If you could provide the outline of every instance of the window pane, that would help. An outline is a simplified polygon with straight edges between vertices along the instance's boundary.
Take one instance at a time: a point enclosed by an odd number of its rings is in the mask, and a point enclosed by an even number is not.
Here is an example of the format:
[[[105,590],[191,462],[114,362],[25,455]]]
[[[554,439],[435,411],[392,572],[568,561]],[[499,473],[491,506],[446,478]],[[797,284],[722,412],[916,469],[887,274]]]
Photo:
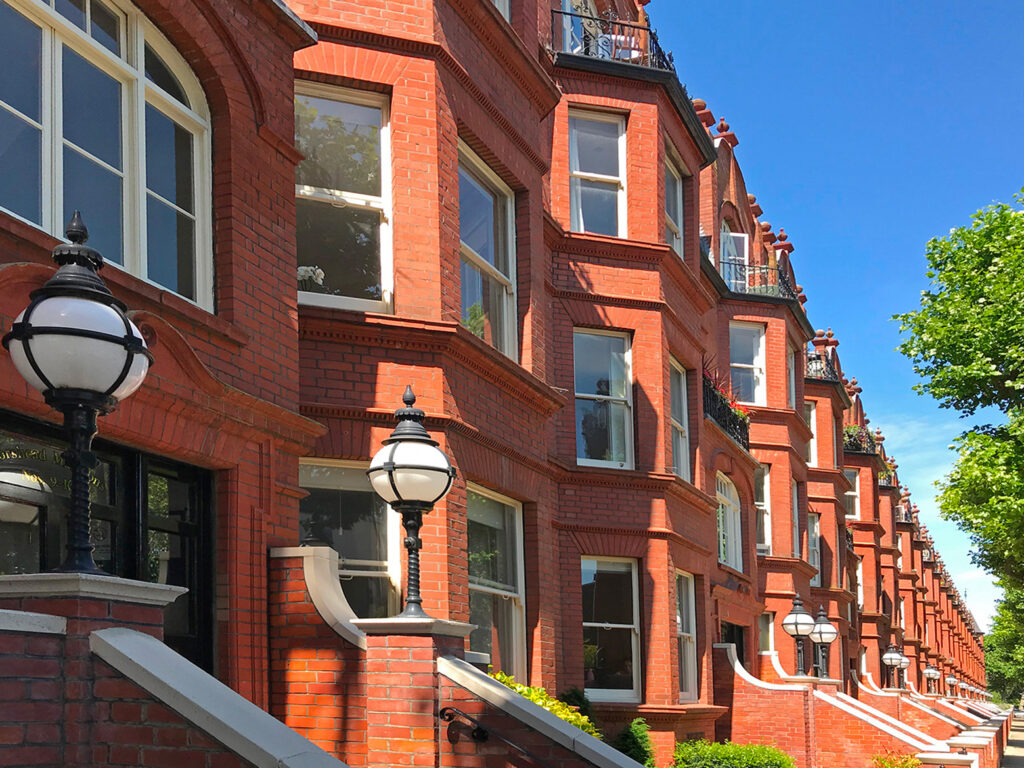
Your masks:
[[[764,652],[772,651],[772,630],[774,614],[769,612],[760,614],[759,619],[759,651]]]
[[[679,205],[681,194],[681,181],[670,169],[666,167],[665,180],[665,209],[666,213],[678,227],[681,222],[681,213]]]
[[[307,488],[310,495],[300,501],[300,529],[304,540],[311,537],[335,549],[344,558],[340,566],[346,570],[382,570],[386,568],[387,554],[387,531],[386,504],[370,491],[345,490],[326,488]],[[346,566],[345,560],[370,561]]]
[[[149,80],[186,106],[191,106],[180,83],[163,60],[151,48],[147,43],[145,47],[145,75]]]
[[[627,422],[629,411],[624,404],[611,401],[597,401],[576,399],[577,458],[624,463],[627,461],[626,446],[627,429],[631,429],[632,425]]]
[[[296,178],[298,184],[375,196],[381,195],[381,135],[382,117],[380,108],[354,104],[299,94],[296,98],[296,145],[305,158],[298,166]]]
[[[193,483],[150,471],[147,477],[147,509],[151,525],[160,525],[178,522],[192,522],[197,518],[198,514],[192,492],[194,487]]]
[[[626,358],[626,341],[624,337],[580,332],[574,333],[574,353],[575,391],[580,394],[595,394],[623,398],[627,397]]]
[[[325,273],[320,285],[309,279],[303,282],[299,289],[332,295],[374,300],[382,299],[380,260],[380,216],[377,211],[360,209],[355,207],[337,207],[329,204],[299,198],[296,202],[297,216],[297,246],[299,265],[319,267]]]
[[[193,138],[191,134],[155,108],[147,104],[146,111],[146,184],[149,189],[186,211],[193,212]]]
[[[574,230],[616,236],[619,232],[618,217],[618,187],[613,184],[573,178],[571,182],[572,204],[579,213],[573,215]],[[578,221],[579,229],[575,226]]]
[[[41,131],[0,106],[0,206],[37,224],[41,223],[42,192],[41,187],[42,174],[41,167]]]
[[[504,274],[509,274],[501,227],[503,217],[502,206],[503,199],[488,189],[467,172],[464,168],[459,167],[460,239],[477,254]]]
[[[506,343],[505,313],[504,308],[511,300],[507,288],[466,261],[461,261],[461,293],[462,309],[461,322],[467,329],[493,346],[503,349]]]
[[[514,599],[476,591],[470,588],[470,623],[477,627],[470,635],[469,650],[490,655],[490,664],[494,671],[504,671],[510,674],[516,674],[515,665],[514,629],[517,611]]]
[[[121,134],[121,84],[65,46],[63,50],[63,132],[66,139],[117,169],[122,169]],[[94,225],[86,218],[91,232]]]
[[[94,39],[114,53],[120,55],[119,19],[117,15],[98,0],[91,0],[91,34]]]
[[[696,689],[695,668],[695,645],[692,639],[687,637],[679,637],[678,644],[679,690],[684,693],[694,694]]]
[[[742,402],[753,402],[755,398],[755,375],[753,370],[748,368],[731,368],[731,383],[732,393],[736,400]]]
[[[3,487],[6,480],[10,480],[9,473],[3,471],[0,475],[0,575],[23,573],[36,573],[40,571],[40,523],[41,509],[31,504],[22,503],[3,495]]]
[[[631,562],[609,561],[599,561],[582,559],[582,567],[583,622],[590,623],[623,624],[632,625],[634,621],[633,608],[633,589],[632,566]]]
[[[385,577],[378,576],[374,577],[352,576],[347,575],[341,577],[343,590],[350,607],[358,618],[385,618],[394,614],[394,607],[398,597],[389,579]]]
[[[757,359],[760,345],[761,331],[756,328],[738,325],[730,325],[730,364],[754,365]]]
[[[99,251],[106,260],[123,265],[122,232],[122,178],[86,158],[70,147],[64,147],[64,209],[63,222],[69,222],[74,211],[80,210],[90,232],[89,245]]]
[[[671,366],[670,371],[671,393],[671,417],[677,422],[681,424],[685,422],[685,397],[684,376],[682,372]]]
[[[692,579],[678,574],[676,581],[677,603],[677,631],[686,634],[694,634],[693,620],[694,607],[692,604],[691,591]]]
[[[194,299],[196,295],[195,284],[195,260],[194,255],[195,235],[193,219],[162,203],[151,196],[147,196],[147,275],[150,280],[183,296]]]
[[[41,57],[42,35],[41,30],[5,3],[0,3],[0,46],[4,52],[4,64],[0,69],[0,99],[32,119],[39,122],[41,115]]]
[[[632,651],[633,631],[625,628],[607,629],[586,626],[583,631],[584,641],[584,679],[586,688],[625,690],[632,690],[634,685],[633,655]]]
[[[468,523],[469,581],[517,592],[518,587],[516,558],[517,554],[515,513],[512,507],[469,490],[467,494]]]
[[[148,533],[148,546],[145,579],[155,583],[189,587],[195,583],[190,574],[192,567],[191,549],[193,545],[189,539],[173,533],[152,529]],[[193,633],[191,616],[192,612],[192,600],[190,591],[181,596],[165,609],[165,630],[169,635],[186,636]]]
[[[85,23],[86,19],[85,6],[86,0],[56,0],[55,7],[58,12],[76,26],[85,31]]]
[[[570,118],[570,131],[574,140],[571,144],[571,171],[577,171],[619,177],[619,155],[618,146],[620,125],[616,122],[594,121],[578,118]]]

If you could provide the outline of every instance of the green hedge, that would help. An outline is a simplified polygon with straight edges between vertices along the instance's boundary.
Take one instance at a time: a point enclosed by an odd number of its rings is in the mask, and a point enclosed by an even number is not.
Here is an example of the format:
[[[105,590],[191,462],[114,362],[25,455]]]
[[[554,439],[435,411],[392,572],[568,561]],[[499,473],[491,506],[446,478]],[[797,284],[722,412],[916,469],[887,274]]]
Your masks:
[[[602,738],[599,730],[589,718],[579,712],[577,707],[565,703],[552,696],[542,687],[533,687],[517,683],[513,677],[502,672],[494,672],[489,675],[499,682],[570,724],[597,738]]]
[[[654,755],[654,748],[648,732],[650,728],[643,718],[636,718],[618,735],[611,745],[623,754],[648,768],[655,768]]]
[[[776,748],[765,745],[751,744],[717,743],[701,740],[677,743],[672,764],[673,768],[795,768],[795,762],[790,756]]]

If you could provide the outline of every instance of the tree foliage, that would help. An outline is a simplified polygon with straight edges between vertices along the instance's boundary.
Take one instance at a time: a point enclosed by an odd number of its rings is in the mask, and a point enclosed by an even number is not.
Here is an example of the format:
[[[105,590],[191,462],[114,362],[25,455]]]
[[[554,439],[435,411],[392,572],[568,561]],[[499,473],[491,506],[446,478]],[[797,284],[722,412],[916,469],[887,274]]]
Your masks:
[[[992,630],[985,638],[986,680],[988,689],[1010,703],[1019,701],[1024,694],[1024,590],[1006,587],[1003,600],[999,603],[993,622]]]
[[[1024,405],[1024,291],[1020,290],[1024,269],[1024,212],[1010,205],[1000,204],[984,208],[974,215],[970,226],[953,229],[947,236],[932,239],[927,246],[929,289],[922,293],[920,309],[896,316],[906,337],[898,349],[913,362],[915,371],[925,380],[915,388],[933,395],[942,405],[971,415],[980,407],[995,406],[1004,411]],[[1018,206],[1024,206],[1024,189],[1014,197]]]

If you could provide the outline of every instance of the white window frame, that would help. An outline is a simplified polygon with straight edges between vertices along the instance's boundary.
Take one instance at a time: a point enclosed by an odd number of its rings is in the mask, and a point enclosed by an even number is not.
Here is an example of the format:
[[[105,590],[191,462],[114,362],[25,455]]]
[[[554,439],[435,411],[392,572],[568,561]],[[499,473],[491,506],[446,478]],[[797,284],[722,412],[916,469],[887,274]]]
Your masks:
[[[686,370],[675,358],[670,358],[670,400],[669,417],[671,436],[671,449],[673,472],[687,482],[691,482],[690,449],[688,421],[688,382]],[[672,414],[671,401],[671,391],[677,379],[681,385],[680,397],[682,404],[682,422],[677,421]],[[677,442],[682,446],[682,456],[677,455]],[[678,374],[678,380],[673,374]]]
[[[665,241],[680,257],[684,258],[684,233],[685,211],[684,207],[685,195],[683,185],[684,175],[680,169],[680,165],[671,157],[667,157],[665,164]],[[681,219],[679,222],[674,221],[668,212],[667,204],[669,192],[668,179],[670,175],[678,181],[678,193],[676,197],[676,206]]]
[[[864,591],[863,568],[863,561],[858,559],[856,568],[857,588],[857,603],[858,609],[862,611],[864,608]]]
[[[731,373],[734,368],[739,368],[752,371],[754,376],[754,401],[737,401],[746,404],[761,406],[766,405],[767,392],[765,362],[766,330],[764,324],[737,321],[729,323],[730,330],[735,327],[755,330],[759,335],[758,347],[753,360],[751,364],[732,362],[730,350],[730,385],[731,383]]]
[[[855,519],[860,519],[861,515],[860,499],[859,496],[860,484],[859,480],[860,474],[859,469],[855,468],[844,468],[843,472],[846,476],[853,486],[853,490],[844,492],[844,497],[852,498],[853,501],[852,510],[847,510],[844,503],[844,510]]]
[[[122,169],[120,173],[89,153],[78,152],[122,178],[122,266],[108,257],[103,264],[126,272],[207,311],[214,312],[214,278],[212,220],[212,168],[211,127],[208,104],[198,79],[183,57],[138,8],[118,0],[102,0],[120,19],[121,57],[112,52],[44,2],[5,0],[12,9],[42,28],[41,73],[41,109],[39,122],[12,110],[15,115],[41,130],[41,222],[34,222],[2,207],[0,211],[62,240],[67,223],[64,219],[63,136],[61,48],[66,46],[120,84]],[[195,300],[151,280],[147,273],[147,202],[150,194],[176,211],[183,209],[146,188],[145,111],[148,104],[193,135],[193,213],[184,212],[195,221],[194,265]],[[177,79],[192,107],[186,107],[145,76],[145,47],[147,43]]]
[[[386,571],[366,571],[351,566],[377,565],[379,561],[347,560],[339,555],[338,575],[344,592],[344,584],[353,577],[368,577],[387,578],[391,583],[396,602],[392,607],[394,613],[398,612],[403,595],[401,550],[402,534],[401,516],[388,504],[387,509],[387,550]],[[300,457],[299,465],[357,470],[365,478],[365,471],[370,466],[368,462],[312,457]],[[335,490],[360,491],[373,492],[368,478],[364,484],[353,477],[353,482],[334,487]]]
[[[763,502],[758,503],[755,496],[755,508],[760,519],[765,541],[757,543],[757,553],[761,555],[770,556],[772,552],[771,500],[771,465],[762,463],[761,467],[763,486]],[[756,472],[754,478],[756,484],[758,476]]]
[[[815,400],[804,399],[804,418],[811,432],[811,437],[807,444],[808,446],[807,464],[811,467],[818,467],[817,427],[816,419],[817,417],[816,408],[817,404]]]
[[[788,407],[793,410],[796,410],[796,374],[797,352],[791,346],[788,350],[787,361],[787,378],[788,376],[787,387]]]
[[[631,629],[632,649],[633,685],[632,690],[614,689],[605,689],[585,687],[586,696],[592,701],[639,702],[641,693],[640,640],[639,580],[638,573],[638,561],[634,558],[582,555],[581,566],[583,561],[606,562],[625,562],[630,564],[632,581],[633,613],[633,624],[611,624],[592,622],[582,622],[583,628],[616,629]]]
[[[508,21],[510,17],[510,0],[490,0],[504,18]]]
[[[775,639],[774,626],[775,612],[766,611],[759,615],[758,624],[759,653],[765,654],[770,653],[775,650]],[[761,648],[760,638],[763,623],[767,629],[768,643],[768,649]],[[764,621],[767,616],[767,622]]]
[[[680,570],[676,570],[676,626],[678,665],[680,670],[686,669],[686,677],[692,682],[692,686],[688,688],[683,688],[683,675],[679,680],[679,702],[696,701],[698,696],[697,673],[697,615],[695,601],[695,578],[693,574]],[[683,618],[679,611],[679,592],[681,588],[688,591],[690,614],[688,618],[691,632],[685,632]]]
[[[747,234],[742,232],[734,233],[727,222],[723,219],[720,231],[719,253],[716,265],[720,274],[731,291],[742,293],[746,293],[749,285],[749,238]],[[726,243],[737,243],[741,244],[742,259],[725,264]]]
[[[822,587],[821,553],[820,515],[808,512],[808,563],[817,570],[810,580],[810,586],[815,587]]]
[[[504,671],[520,680],[524,680],[527,673],[527,638],[525,622],[525,579],[524,536],[522,506],[520,502],[473,483],[467,483],[467,490],[498,502],[514,510],[516,573],[516,592],[485,584],[473,582],[472,577],[468,577],[468,591],[496,595],[512,601],[514,606],[515,625],[513,629],[513,642],[514,646],[513,669]],[[468,525],[468,500],[467,502],[467,527]],[[487,664],[491,659],[487,654]]]
[[[504,337],[496,348],[510,358],[517,360],[518,342],[516,238],[515,213],[515,196],[511,188],[479,158],[465,142],[460,139],[458,144],[459,150],[459,165],[467,170],[476,182],[503,201],[501,226],[505,229],[502,245],[505,251],[504,256],[509,269],[508,276],[490,264],[460,239],[460,257],[505,287],[505,300],[501,311],[505,330]]]
[[[794,478],[791,482],[791,517],[792,539],[792,556],[799,560],[802,556],[801,536],[800,525],[799,492],[799,485]]]
[[[577,444],[577,466],[585,466],[624,469],[632,469],[634,465],[633,444],[633,415],[632,394],[633,386],[631,352],[631,335],[626,332],[577,327],[573,329],[574,339],[576,334],[585,334],[611,336],[624,339],[624,362],[626,383],[625,398],[575,392],[575,360],[574,364],[574,400],[584,399],[595,401],[606,401],[625,405],[626,410],[625,427],[625,462],[583,458],[578,455],[579,449]],[[577,442],[581,436],[576,435]]]
[[[393,252],[391,152],[390,141],[390,103],[388,97],[383,94],[295,79],[295,94],[375,108],[381,111],[380,145],[381,151],[381,196],[375,196],[296,184],[296,197],[369,211],[377,211],[380,217],[379,241],[380,245],[380,277],[382,298],[378,300],[330,295],[298,290],[298,303],[302,305],[385,313],[393,312],[394,273]]]
[[[842,431],[842,425],[840,419],[833,419],[832,429],[833,443],[833,468],[840,469],[840,449],[841,445],[840,434]]]
[[[718,503],[718,562],[737,571],[743,572],[743,553],[742,516],[739,497],[734,483],[724,473],[718,472],[716,476],[716,496]]]
[[[626,140],[626,120],[625,115],[614,113],[570,108],[568,125],[570,165],[570,231],[575,232],[587,232],[583,227],[582,211],[574,207],[572,191],[572,178],[617,186],[617,236],[624,239],[628,234],[627,213],[627,194],[626,177],[627,163]],[[587,121],[613,123],[618,126],[618,160],[619,176],[611,176],[572,170],[571,165],[573,153],[572,147],[576,141],[572,125],[572,119]]]

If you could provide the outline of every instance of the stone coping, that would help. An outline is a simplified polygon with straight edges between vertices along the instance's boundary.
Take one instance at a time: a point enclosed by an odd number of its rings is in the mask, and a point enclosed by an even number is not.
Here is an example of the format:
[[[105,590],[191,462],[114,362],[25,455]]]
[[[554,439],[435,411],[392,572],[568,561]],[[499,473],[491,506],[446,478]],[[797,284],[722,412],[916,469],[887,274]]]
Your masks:
[[[368,619],[357,619],[352,622],[357,628],[369,635],[435,635],[457,637],[467,637],[477,626],[472,624],[428,617],[424,618],[404,618],[396,615],[396,617]]]
[[[39,613],[0,609],[0,631],[5,631],[42,634],[66,635],[67,618]]]
[[[0,576],[0,599],[13,598],[71,598],[105,600],[143,605],[166,606],[188,591],[185,587],[145,582],[106,575],[74,573],[49,572],[36,574],[20,574]]]

